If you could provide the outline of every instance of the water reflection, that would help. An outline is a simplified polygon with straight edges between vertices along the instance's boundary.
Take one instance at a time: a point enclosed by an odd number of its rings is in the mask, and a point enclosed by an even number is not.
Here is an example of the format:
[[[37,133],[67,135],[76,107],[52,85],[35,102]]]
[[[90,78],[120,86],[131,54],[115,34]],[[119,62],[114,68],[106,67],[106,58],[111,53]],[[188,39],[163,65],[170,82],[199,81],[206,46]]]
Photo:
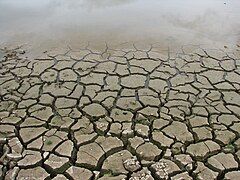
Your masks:
[[[226,5],[224,0],[204,0],[200,1],[182,0],[173,0],[169,1],[163,0],[40,0],[0,0],[0,43],[27,43],[44,46],[56,46],[60,44],[77,44],[83,41],[92,41],[96,42],[101,41],[116,42],[137,41],[161,42],[164,44],[213,43],[223,44],[228,43],[237,43],[240,39],[240,10],[240,1],[236,0],[229,0]]]

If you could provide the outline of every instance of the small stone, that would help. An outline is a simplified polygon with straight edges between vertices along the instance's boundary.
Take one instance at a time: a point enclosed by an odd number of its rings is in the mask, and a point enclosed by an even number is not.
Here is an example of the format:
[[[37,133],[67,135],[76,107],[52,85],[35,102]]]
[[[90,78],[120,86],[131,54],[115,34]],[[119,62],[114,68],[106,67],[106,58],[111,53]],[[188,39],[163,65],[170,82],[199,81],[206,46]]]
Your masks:
[[[50,153],[51,152],[44,152],[43,154],[43,158],[46,159],[47,157]]]
[[[124,138],[129,138],[134,136],[134,131],[132,130],[123,130],[122,135]]]
[[[96,126],[97,130],[98,131],[103,134],[103,133],[107,132],[109,124],[109,122],[101,120],[100,120],[96,122]]]
[[[95,180],[99,179],[100,173],[99,171],[93,171],[94,175],[94,180]]]
[[[180,171],[180,168],[172,161],[165,159],[161,159],[160,161],[152,165],[151,166],[151,167],[153,170],[155,174],[158,179],[168,179],[172,174],[177,172]]]
[[[182,148],[185,146],[181,143],[178,142],[174,144],[173,145],[171,149],[171,150],[174,155],[179,154],[182,152]]]
[[[142,169],[143,170],[133,173],[129,180],[154,180],[154,178],[152,176],[150,171],[145,167]]]
[[[135,127],[135,129],[137,133],[138,134],[143,137],[148,137],[149,127],[145,125],[141,124],[136,124]]]
[[[141,167],[140,163],[139,162],[136,157],[133,157],[133,158],[125,160],[123,163],[125,168],[129,171],[132,172],[139,170]]]

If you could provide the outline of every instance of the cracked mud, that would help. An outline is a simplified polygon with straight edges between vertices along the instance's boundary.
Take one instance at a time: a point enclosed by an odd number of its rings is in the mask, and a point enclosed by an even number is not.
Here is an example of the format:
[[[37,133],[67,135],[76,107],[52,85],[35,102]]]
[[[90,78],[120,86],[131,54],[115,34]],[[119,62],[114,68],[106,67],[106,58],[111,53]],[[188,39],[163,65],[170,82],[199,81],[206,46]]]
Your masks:
[[[207,49],[195,46],[193,51],[188,51],[188,46],[183,46],[180,52],[172,52],[168,49],[160,49],[153,44],[147,48],[140,48],[134,45],[127,48],[112,48],[107,46],[103,52],[94,50],[90,45],[78,50],[69,48],[55,52],[45,52],[41,57],[33,58],[27,58],[25,52],[21,48],[1,50],[0,77],[0,179],[101,179],[119,180],[124,179],[138,180],[165,179],[201,179],[205,180],[218,179],[239,179],[240,147],[239,133],[240,129],[240,58],[239,47],[232,51],[228,49],[222,50]]]

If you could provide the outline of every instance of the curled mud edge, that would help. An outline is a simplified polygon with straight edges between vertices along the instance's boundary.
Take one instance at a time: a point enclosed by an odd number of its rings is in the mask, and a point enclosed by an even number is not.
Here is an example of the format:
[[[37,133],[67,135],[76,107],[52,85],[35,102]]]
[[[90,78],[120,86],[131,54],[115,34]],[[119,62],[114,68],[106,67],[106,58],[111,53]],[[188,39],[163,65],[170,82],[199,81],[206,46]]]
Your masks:
[[[90,44],[80,49],[67,48],[55,51],[46,51],[40,56],[33,58],[26,57],[27,51],[21,47],[14,49],[3,48],[0,66],[0,179],[102,179],[208,179],[238,179],[240,175],[239,169],[240,159],[240,143],[239,139],[240,123],[240,47],[236,46],[233,50],[226,47],[222,50],[205,48],[198,46],[183,46],[179,52],[172,52],[170,48],[162,49],[155,45],[150,45],[143,48],[133,44],[127,47],[112,48],[106,44],[105,49],[101,51],[95,50]]]

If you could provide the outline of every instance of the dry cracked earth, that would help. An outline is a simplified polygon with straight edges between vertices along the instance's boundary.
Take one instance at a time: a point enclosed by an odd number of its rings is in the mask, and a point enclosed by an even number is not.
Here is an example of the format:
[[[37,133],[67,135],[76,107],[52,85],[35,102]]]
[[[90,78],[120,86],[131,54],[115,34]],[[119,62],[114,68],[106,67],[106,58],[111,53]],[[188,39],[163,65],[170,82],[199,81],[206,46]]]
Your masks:
[[[69,48],[61,50],[45,52],[39,58],[28,58],[21,48],[1,50],[0,77],[0,179],[68,179],[85,180],[89,179],[110,180],[119,180],[123,179],[138,180],[167,179],[177,180],[200,179],[204,180],[223,179],[240,179],[239,163],[240,163],[240,48],[238,45],[234,50],[205,49],[199,46],[183,46],[179,52],[172,52],[168,49],[160,49],[156,46],[152,45],[147,48],[140,48],[135,45],[127,48],[113,48],[106,46],[104,51],[91,50],[91,45],[78,50]]]

